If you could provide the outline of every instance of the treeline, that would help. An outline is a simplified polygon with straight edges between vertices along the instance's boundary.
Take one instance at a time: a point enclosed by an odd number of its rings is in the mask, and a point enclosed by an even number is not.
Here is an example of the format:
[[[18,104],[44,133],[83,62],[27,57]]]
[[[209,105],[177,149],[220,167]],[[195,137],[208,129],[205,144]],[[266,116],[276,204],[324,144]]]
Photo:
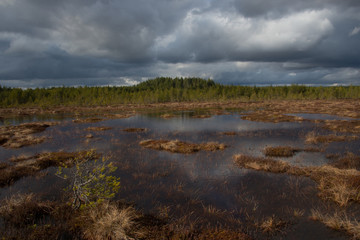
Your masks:
[[[222,85],[210,80],[206,80],[198,78],[166,78],[162,77],[146,81],[134,86],[120,87],[60,87],[28,89],[0,87],[0,107],[33,106],[57,106],[64,105],[69,106],[76,105],[81,106],[104,105],[131,103],[154,103],[173,102],[196,101],[210,101],[235,100],[250,101],[263,100],[304,99],[360,99],[360,86],[307,87],[302,85],[280,86],[268,86],[264,87],[250,86],[236,86]]]

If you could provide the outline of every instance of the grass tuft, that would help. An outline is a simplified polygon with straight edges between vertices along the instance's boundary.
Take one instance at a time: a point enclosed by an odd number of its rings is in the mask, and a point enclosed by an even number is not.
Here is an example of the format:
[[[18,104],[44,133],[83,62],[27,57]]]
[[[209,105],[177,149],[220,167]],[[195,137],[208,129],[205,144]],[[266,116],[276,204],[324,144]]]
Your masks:
[[[35,222],[35,220],[39,219],[46,215],[49,215],[53,208],[53,204],[50,202],[41,202],[36,198],[34,194],[30,193],[31,194],[27,194],[19,195],[21,194],[11,196],[11,197],[4,200],[0,209],[0,215],[5,222],[9,224],[9,223],[17,226],[22,226],[31,223]]]
[[[265,218],[261,223],[257,223],[256,225],[264,232],[270,235],[274,235],[275,233],[282,232],[282,228],[283,228],[288,224],[280,219],[279,219],[273,215],[273,216]]]
[[[114,204],[108,202],[104,202],[95,207],[91,208],[82,216],[84,220],[83,231],[86,239],[102,240],[103,239],[137,239],[145,234],[140,230],[139,230],[135,220],[139,217],[136,211],[131,207],[124,208],[120,208]]]
[[[42,153],[32,156],[21,156],[17,158],[12,158],[11,161],[16,164],[12,165],[3,166],[3,168],[0,168],[0,187],[8,186],[12,184],[23,177],[34,175],[38,173],[42,170],[52,166],[63,166],[64,164],[70,166],[73,164],[74,159],[79,158],[85,158],[87,151],[82,151],[80,152],[58,152]],[[99,155],[95,153],[91,156],[87,156],[88,159],[93,160],[99,156]]]
[[[264,151],[266,156],[273,157],[290,157],[294,156],[296,152],[300,151],[299,149],[290,147],[288,146],[280,146],[276,147],[266,147]]]
[[[50,126],[58,124],[57,122],[35,122],[31,123],[24,123],[19,125],[11,126],[0,126],[0,145],[6,148],[20,148],[24,146],[32,145],[42,143],[45,139],[45,137],[38,137],[32,136],[32,134],[41,132]]]
[[[360,202],[360,171],[353,169],[341,169],[328,165],[317,167],[313,166],[307,167],[303,167],[293,166],[288,163],[283,161],[279,161],[268,158],[254,157],[240,154],[234,156],[234,163],[240,167],[261,171],[265,171],[275,173],[285,173],[298,176],[305,176],[309,177],[318,183],[319,196],[324,199],[328,199],[337,203],[341,206],[346,206],[350,201]]]
[[[336,212],[332,215],[328,214],[324,214],[320,212],[320,211],[316,209],[312,209],[310,219],[314,220],[315,221],[319,221],[323,223],[327,226],[335,230],[340,231],[345,231],[355,239],[360,239],[360,223],[356,220],[350,220],[348,216],[347,216],[345,212],[341,213]]]
[[[198,152],[198,151],[203,150],[209,151],[224,150],[226,147],[226,145],[213,142],[197,144],[193,143],[189,143],[177,140],[154,140],[150,139],[148,140],[144,140],[140,142],[140,145],[144,147],[153,149],[158,150],[163,150],[174,153],[182,153],[186,154]]]
[[[128,132],[145,132],[148,130],[145,128],[126,128],[124,129],[123,130],[123,131]]]
[[[329,135],[315,135],[317,134],[313,131],[311,132],[309,132],[305,137],[305,141],[308,145],[309,144],[328,143],[333,142],[350,141],[357,140],[359,137],[355,135],[348,136],[342,135],[337,135],[333,134]]]

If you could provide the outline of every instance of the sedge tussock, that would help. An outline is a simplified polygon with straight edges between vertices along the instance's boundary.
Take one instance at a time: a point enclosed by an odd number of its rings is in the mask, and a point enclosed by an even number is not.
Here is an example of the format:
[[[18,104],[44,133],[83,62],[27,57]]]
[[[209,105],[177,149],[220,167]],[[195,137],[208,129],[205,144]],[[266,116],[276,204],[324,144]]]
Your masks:
[[[341,206],[346,206],[350,201],[360,202],[360,171],[353,169],[341,169],[328,165],[317,167],[314,166],[304,167],[293,166],[286,162],[274,160],[269,158],[255,157],[240,154],[234,156],[234,162],[237,166],[250,169],[275,173],[284,173],[297,176],[305,176],[309,177],[318,183],[319,196],[324,199],[332,200]]]
[[[326,225],[328,227],[338,231],[345,231],[355,239],[360,239],[360,223],[356,220],[351,220],[347,215],[345,212],[339,213],[340,212],[336,212],[333,214],[323,214],[320,210],[316,209],[312,209],[311,212],[310,219],[314,220],[315,221],[319,221]]]

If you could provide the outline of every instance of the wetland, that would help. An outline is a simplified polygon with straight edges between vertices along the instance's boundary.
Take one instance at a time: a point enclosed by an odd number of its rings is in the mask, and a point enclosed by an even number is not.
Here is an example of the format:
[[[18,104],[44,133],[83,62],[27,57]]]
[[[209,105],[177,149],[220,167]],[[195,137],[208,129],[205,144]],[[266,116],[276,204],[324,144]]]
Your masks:
[[[55,107],[51,109],[31,108],[0,108],[0,202],[0,231],[5,239],[100,239],[110,237],[103,235],[104,229],[114,228],[114,239],[315,239],[360,239],[360,134],[360,104],[358,100],[309,100],[295,101],[270,101],[244,102],[239,101],[143,104],[130,104],[96,107]],[[120,179],[120,188],[114,197],[89,210],[73,209],[66,203],[68,182],[56,176],[59,167],[66,165],[70,171],[74,166],[74,159],[81,159],[90,150],[97,152],[92,158],[106,157],[117,168],[112,174]],[[114,221],[121,225],[115,228]]]

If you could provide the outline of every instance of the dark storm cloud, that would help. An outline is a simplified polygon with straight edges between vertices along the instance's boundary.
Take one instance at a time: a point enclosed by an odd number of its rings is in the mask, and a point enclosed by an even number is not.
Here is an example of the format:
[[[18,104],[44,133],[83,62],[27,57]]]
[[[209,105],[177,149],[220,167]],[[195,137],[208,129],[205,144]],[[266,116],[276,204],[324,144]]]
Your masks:
[[[234,0],[233,2],[235,7],[239,12],[245,16],[250,17],[266,16],[269,17],[278,17],[282,15],[305,10],[318,10],[326,8],[338,8],[342,10],[356,7],[360,7],[360,4],[358,0],[344,0],[340,1],[336,0],[305,0],[299,1],[277,0],[264,1],[260,0]]]
[[[164,76],[191,76],[210,77],[222,82],[245,84],[286,84],[293,83],[316,84],[359,84],[360,52],[360,2],[356,0],[310,0],[298,1],[276,0],[263,1],[257,0],[125,0],[121,1],[109,0],[64,0],[60,1],[38,0],[0,0],[0,84],[16,86],[87,85],[102,85],[131,84],[149,77]]]

